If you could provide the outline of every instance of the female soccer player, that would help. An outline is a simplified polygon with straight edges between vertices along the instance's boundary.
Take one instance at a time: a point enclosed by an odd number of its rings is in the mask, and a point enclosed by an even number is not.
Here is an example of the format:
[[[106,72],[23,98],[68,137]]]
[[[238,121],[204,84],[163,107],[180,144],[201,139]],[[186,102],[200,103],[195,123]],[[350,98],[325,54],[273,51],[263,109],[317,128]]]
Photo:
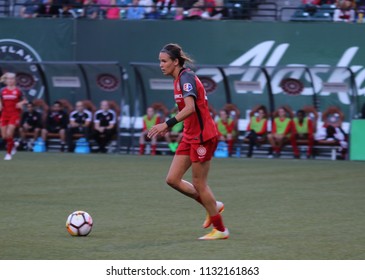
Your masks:
[[[227,239],[229,236],[229,230],[224,226],[222,218],[220,214],[224,208],[223,203],[216,201],[214,196],[207,182],[211,159],[216,148],[218,135],[215,124],[209,112],[206,93],[202,83],[198,78],[191,70],[184,67],[185,62],[192,63],[192,61],[183,51],[179,45],[175,44],[168,44],[160,51],[159,55],[160,67],[163,74],[174,78],[174,98],[179,110],[178,114],[164,123],[158,124],[154,126],[149,130],[148,137],[152,137],[159,134],[163,135],[169,130],[167,129],[184,120],[184,125],[183,138],[176,152],[172,162],[166,179],[166,183],[185,195],[194,199],[198,202],[203,205],[207,212],[207,217],[203,225],[207,229],[212,223],[214,228],[210,233],[198,239],[205,240]],[[192,183],[182,180],[183,176],[190,167],[192,167]]]
[[[14,140],[13,138],[16,127],[19,125],[20,120],[21,108],[27,101],[23,96],[22,92],[16,85],[16,77],[14,73],[8,72],[4,74],[6,87],[1,90],[0,97],[0,111],[2,112],[1,117],[1,133],[2,137],[6,140],[7,144],[7,152],[4,160],[11,160],[17,149],[14,146]]]

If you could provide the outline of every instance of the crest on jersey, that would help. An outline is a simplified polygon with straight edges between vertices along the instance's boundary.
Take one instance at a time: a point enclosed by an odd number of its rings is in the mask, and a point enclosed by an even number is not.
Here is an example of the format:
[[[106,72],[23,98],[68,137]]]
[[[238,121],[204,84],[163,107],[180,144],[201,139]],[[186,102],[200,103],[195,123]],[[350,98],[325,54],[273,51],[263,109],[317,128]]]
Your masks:
[[[207,151],[205,147],[204,146],[200,146],[197,150],[197,154],[201,157],[204,157],[206,155]]]
[[[193,88],[192,84],[190,83],[185,83],[184,82],[183,89],[185,92],[190,92]]]

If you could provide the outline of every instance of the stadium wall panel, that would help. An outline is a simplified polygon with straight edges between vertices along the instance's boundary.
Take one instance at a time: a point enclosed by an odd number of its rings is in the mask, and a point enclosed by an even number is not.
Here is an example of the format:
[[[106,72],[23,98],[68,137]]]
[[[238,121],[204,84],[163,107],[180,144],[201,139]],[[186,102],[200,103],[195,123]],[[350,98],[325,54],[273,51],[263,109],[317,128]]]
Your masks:
[[[287,67],[292,65],[307,66],[323,65],[330,66],[350,67],[354,73],[361,105],[364,101],[365,89],[365,37],[360,35],[363,31],[363,26],[354,24],[257,22],[233,21],[130,21],[96,20],[40,19],[22,19],[0,18],[0,60],[17,59],[27,59],[18,47],[9,48],[9,43],[19,43],[32,48],[40,60],[47,61],[118,61],[128,69],[129,76],[134,78],[128,63],[133,61],[146,62],[158,62],[158,53],[163,45],[170,42],[178,42],[192,55],[197,64],[213,64],[243,66]],[[351,101],[349,96],[340,92],[322,92],[318,89],[323,109],[330,105],[340,106],[348,117],[349,111],[348,106]],[[348,82],[348,71],[328,69],[313,78],[322,82],[337,83]],[[262,93],[236,93],[242,111],[257,103],[263,103],[266,98]],[[307,73],[301,72],[291,75],[308,82]],[[215,100],[213,91],[211,98],[215,107],[221,107],[221,99]],[[313,94],[304,82],[303,97]],[[290,100],[294,108],[302,105],[303,100],[298,101]],[[279,86],[273,93],[278,97],[283,95]],[[252,74],[252,80],[260,80],[258,74]],[[135,90],[131,82],[132,95]],[[279,102],[284,103],[286,96]],[[245,76],[244,71],[240,75]]]

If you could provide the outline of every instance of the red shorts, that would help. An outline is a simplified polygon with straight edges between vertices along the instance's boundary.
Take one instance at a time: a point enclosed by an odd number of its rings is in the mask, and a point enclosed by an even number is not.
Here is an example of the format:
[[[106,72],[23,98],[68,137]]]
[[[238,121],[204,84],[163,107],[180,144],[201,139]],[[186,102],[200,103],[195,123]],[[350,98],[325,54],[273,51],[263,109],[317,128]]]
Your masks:
[[[19,126],[20,122],[20,118],[19,115],[13,115],[9,116],[2,116],[1,119],[1,125],[2,127],[10,125]]]
[[[210,139],[202,144],[198,143],[189,143],[184,140],[184,137],[180,143],[176,152],[176,155],[189,155],[192,162],[203,162],[210,161],[212,158],[217,147],[218,140],[217,137],[213,137],[215,138]]]

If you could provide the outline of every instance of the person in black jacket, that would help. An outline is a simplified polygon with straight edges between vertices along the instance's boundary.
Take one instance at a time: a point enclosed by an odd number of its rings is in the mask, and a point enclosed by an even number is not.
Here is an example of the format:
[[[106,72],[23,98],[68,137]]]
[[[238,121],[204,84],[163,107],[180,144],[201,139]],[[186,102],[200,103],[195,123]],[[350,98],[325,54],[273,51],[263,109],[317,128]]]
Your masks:
[[[63,109],[61,102],[57,101],[53,104],[51,111],[48,113],[45,127],[42,131],[42,138],[46,143],[49,132],[50,133],[54,134],[58,134],[61,142],[61,151],[64,151],[66,138],[66,131],[68,123],[68,115]]]

